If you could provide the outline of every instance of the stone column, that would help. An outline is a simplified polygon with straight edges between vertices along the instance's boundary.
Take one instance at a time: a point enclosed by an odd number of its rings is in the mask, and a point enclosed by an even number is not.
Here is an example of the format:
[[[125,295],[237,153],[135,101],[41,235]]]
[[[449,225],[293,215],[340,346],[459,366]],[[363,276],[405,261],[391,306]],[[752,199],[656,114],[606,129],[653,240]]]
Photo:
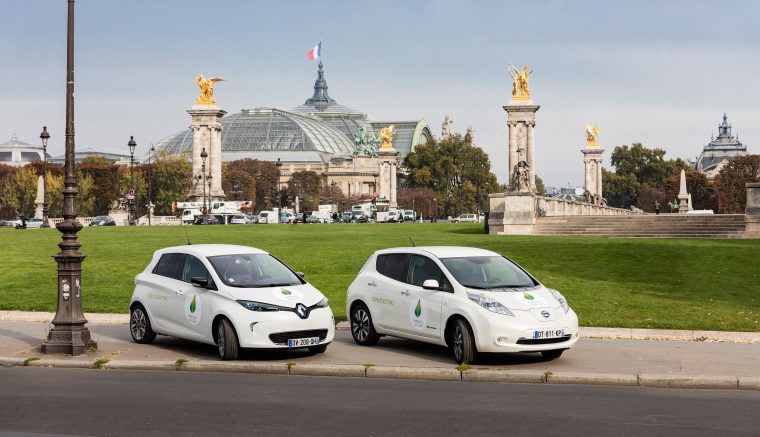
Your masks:
[[[202,179],[199,181],[194,177],[201,174],[202,161],[200,157],[201,151],[205,148],[209,156],[206,161],[206,175],[211,174],[211,196],[213,200],[224,200],[224,194],[221,188],[221,164],[222,160],[221,143],[221,133],[222,125],[220,120],[227,112],[214,105],[196,105],[187,111],[192,119],[190,127],[193,131],[192,161],[193,165],[193,187],[188,195],[192,200],[202,202],[203,191]]]
[[[37,218],[42,219],[43,217],[44,189],[44,185],[43,176],[38,176],[38,180],[36,197],[35,202],[36,207],[34,217]]]
[[[397,207],[397,164],[395,160],[390,163],[390,177],[391,175],[390,184],[390,188],[389,207],[393,208]]]
[[[745,212],[746,234],[747,237],[756,238],[760,238],[760,182],[746,183],[747,194]]]
[[[529,166],[529,187],[528,191],[532,192],[535,191],[535,153],[534,136],[535,114],[540,107],[529,100],[511,100],[507,106],[502,106],[508,115],[509,136],[508,153],[509,158],[508,175],[508,184],[511,190],[515,190],[518,188],[513,186],[514,170],[520,158],[518,154],[518,146],[517,130],[524,129],[526,133],[525,158]]]
[[[380,183],[379,196],[389,200],[389,206],[395,207],[397,183],[396,166],[396,161],[398,153],[393,147],[389,148],[380,148],[378,151],[378,156],[380,163],[380,176],[379,174]]]
[[[602,194],[602,183],[601,179],[602,159],[602,155],[604,149],[593,147],[589,147],[580,150],[584,156],[584,178],[585,184],[584,189],[588,191],[592,196],[598,194],[600,197]]]

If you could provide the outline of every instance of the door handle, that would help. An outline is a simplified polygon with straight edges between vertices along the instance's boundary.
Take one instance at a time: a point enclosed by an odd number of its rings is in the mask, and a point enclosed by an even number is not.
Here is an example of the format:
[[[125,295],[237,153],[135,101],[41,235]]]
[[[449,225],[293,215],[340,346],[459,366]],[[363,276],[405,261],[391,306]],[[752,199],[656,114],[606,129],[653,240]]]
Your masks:
[[[178,295],[182,295],[185,293],[181,290],[176,290],[176,294]]]
[[[371,281],[373,282],[370,282],[366,285],[376,287],[377,285],[375,281]]]
[[[409,296],[410,294],[411,293],[407,290],[403,290],[400,292],[402,295]]]

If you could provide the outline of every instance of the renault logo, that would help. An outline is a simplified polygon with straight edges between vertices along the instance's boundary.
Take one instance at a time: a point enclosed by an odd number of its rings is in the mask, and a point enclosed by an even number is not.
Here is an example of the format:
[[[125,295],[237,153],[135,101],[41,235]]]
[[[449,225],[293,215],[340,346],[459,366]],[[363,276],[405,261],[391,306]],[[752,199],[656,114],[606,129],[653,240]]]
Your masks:
[[[547,311],[542,309],[541,314],[544,318],[549,318],[551,314]]]
[[[305,319],[308,317],[309,311],[307,307],[300,303],[297,303],[295,307],[295,311],[300,318]]]

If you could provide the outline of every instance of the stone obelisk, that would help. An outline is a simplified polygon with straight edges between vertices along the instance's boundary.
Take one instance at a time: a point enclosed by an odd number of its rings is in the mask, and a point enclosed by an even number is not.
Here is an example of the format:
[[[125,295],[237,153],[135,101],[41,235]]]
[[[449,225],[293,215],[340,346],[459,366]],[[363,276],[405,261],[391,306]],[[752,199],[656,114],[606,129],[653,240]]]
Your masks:
[[[216,82],[226,80],[218,77],[207,79],[200,73],[195,80],[200,89],[200,93],[194,105],[187,111],[192,117],[190,128],[192,132],[192,166],[193,184],[189,197],[194,201],[203,201],[204,189],[204,180],[206,185],[205,190],[206,195],[213,200],[223,200],[225,195],[222,189],[221,170],[222,166],[221,135],[222,126],[221,118],[227,113],[216,105],[216,101],[213,97],[213,90]],[[208,155],[205,165],[205,179],[202,171],[203,161],[200,155],[204,149]]]
[[[533,72],[524,67],[520,70],[510,64],[508,71],[513,79],[513,86],[512,97],[508,104],[502,108],[507,112],[508,136],[508,157],[509,161],[508,176],[508,186],[515,191],[535,192],[536,188],[535,181],[535,151],[534,140],[535,114],[541,107],[533,103],[528,85],[529,75]]]
[[[43,176],[38,176],[37,192],[35,202],[36,207],[34,217],[36,218],[43,219],[44,190],[44,185]]]
[[[398,205],[396,196],[397,188],[397,161],[398,153],[392,144],[394,129],[394,125],[389,126],[382,128],[378,134],[378,137],[381,141],[381,145],[378,150],[379,166],[379,196],[389,200],[389,207],[394,208]]]
[[[679,202],[678,213],[687,213],[689,210],[689,200],[690,196],[687,192],[686,184],[685,171],[684,169],[681,169],[680,178],[679,194],[678,194],[677,198]]]

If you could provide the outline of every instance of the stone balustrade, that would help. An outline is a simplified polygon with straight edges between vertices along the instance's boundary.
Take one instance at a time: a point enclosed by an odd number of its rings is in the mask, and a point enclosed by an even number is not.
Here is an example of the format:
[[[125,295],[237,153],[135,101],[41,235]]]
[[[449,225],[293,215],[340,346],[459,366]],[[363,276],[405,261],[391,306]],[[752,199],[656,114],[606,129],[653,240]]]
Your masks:
[[[597,205],[588,203],[562,199],[537,196],[538,216],[554,216],[601,215],[621,215],[646,214],[640,210],[634,210],[615,208],[604,205]]]
[[[181,225],[181,219],[174,216],[151,216],[151,226],[176,225]],[[88,226],[92,222],[95,217],[77,217],[77,220],[84,226]],[[137,224],[141,226],[148,226],[148,221],[147,216],[143,216],[138,218]],[[50,218],[49,222],[52,228],[58,223],[63,221],[63,218]],[[125,220],[121,220],[115,217],[116,225],[119,226],[127,226],[128,224]]]

